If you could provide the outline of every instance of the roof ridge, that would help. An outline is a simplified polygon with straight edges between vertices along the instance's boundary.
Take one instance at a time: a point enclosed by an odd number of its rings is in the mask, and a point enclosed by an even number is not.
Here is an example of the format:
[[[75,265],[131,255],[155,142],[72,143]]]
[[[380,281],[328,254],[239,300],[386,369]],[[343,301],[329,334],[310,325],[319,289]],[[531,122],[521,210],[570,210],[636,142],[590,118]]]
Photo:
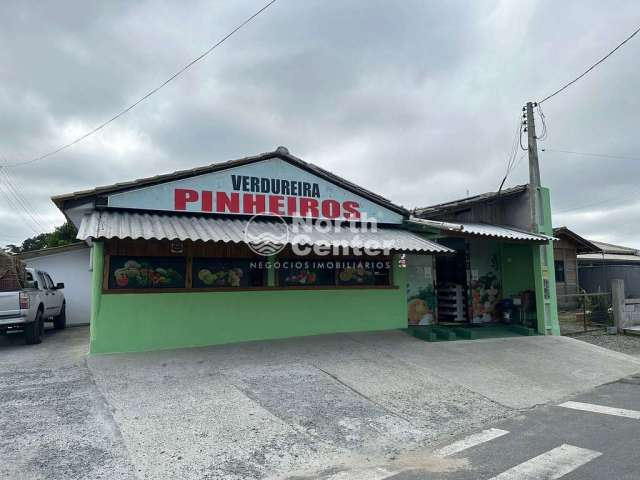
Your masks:
[[[499,198],[524,191],[528,188],[528,184],[521,184],[498,191],[491,191],[482,193],[468,197],[422,207],[417,207],[412,211],[418,214],[431,210],[442,209],[459,205],[463,205],[469,203],[473,203],[477,201],[489,200],[493,198]]]
[[[214,163],[207,165],[148,177],[144,177],[129,181],[96,187],[92,189],[82,190],[66,194],[51,196],[52,201],[63,211],[64,202],[68,200],[90,197],[149,186],[222,170],[275,158],[279,158],[320,177],[327,181],[368,199],[402,215],[409,215],[409,210],[374,192],[358,185],[334,173],[319,166],[292,155],[286,147],[280,146],[273,151],[265,152],[255,155]]]
[[[608,247],[612,247],[616,249],[622,250],[630,253],[636,255],[640,253],[640,250],[633,247],[628,247],[616,244],[605,242],[592,240],[588,240],[591,242],[595,244],[596,245],[600,245]],[[615,253],[613,252],[609,252],[605,251],[605,253]]]

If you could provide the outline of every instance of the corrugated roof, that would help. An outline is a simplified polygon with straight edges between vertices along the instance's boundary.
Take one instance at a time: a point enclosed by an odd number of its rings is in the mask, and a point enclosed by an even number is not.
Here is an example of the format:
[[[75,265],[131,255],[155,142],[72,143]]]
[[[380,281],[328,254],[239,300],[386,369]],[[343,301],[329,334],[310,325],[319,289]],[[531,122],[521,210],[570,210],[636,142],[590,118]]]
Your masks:
[[[246,220],[198,216],[138,213],[119,211],[95,211],[85,215],[80,226],[77,238],[82,240],[103,238],[160,239],[172,239],[234,243],[245,243]],[[382,248],[386,245],[390,250],[438,253],[453,253],[450,249],[405,230],[378,227],[376,231],[352,232],[347,227],[338,232],[321,232],[316,229],[310,232],[303,232],[306,237],[305,241],[294,241],[295,234],[290,232],[289,244],[294,243],[308,245],[329,245],[333,242],[348,242],[351,248]],[[283,232],[281,224],[267,221],[257,221],[253,224],[260,229],[277,237]],[[374,246],[371,242],[377,242]]]
[[[505,198],[522,194],[528,190],[528,184],[516,186],[501,190],[500,192],[489,192],[465,198],[416,209],[414,210],[413,214],[417,216],[426,216],[446,211],[469,207],[474,204],[502,199]]]
[[[595,245],[604,253],[616,254],[633,255],[638,255],[639,251],[634,248],[621,246],[602,242],[590,241]]]
[[[64,211],[66,201],[77,200],[109,194],[172,181],[227,169],[243,165],[254,163],[273,158],[279,158],[328,181],[403,215],[408,216],[409,211],[403,207],[395,204],[389,200],[316,165],[305,161],[289,153],[288,148],[280,146],[274,152],[266,152],[261,154],[195,168],[128,181],[61,195],[53,196],[52,200],[60,210]]]
[[[579,235],[565,226],[553,228],[553,232],[554,236],[560,238],[562,237],[574,243],[575,246],[578,253],[588,253],[597,252],[601,250],[595,243],[584,238]]]
[[[441,231],[450,232],[463,235],[470,235],[522,241],[544,242],[555,239],[551,236],[525,231],[510,227],[478,223],[443,222],[434,220],[429,220],[412,217],[409,222],[417,225],[421,225],[437,229]]]
[[[616,254],[603,254],[593,253],[591,254],[581,254],[577,256],[578,261],[583,262],[602,262],[603,260],[607,262],[626,263],[640,263],[640,255]]]

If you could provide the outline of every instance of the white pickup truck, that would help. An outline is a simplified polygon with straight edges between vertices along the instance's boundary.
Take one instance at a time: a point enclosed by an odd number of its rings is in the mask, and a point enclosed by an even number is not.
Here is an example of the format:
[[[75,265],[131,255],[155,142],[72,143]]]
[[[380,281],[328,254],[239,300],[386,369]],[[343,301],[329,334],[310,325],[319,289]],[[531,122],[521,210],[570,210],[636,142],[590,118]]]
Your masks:
[[[43,271],[27,268],[26,273],[27,284],[25,289],[9,291],[0,291],[0,333],[16,330],[23,330],[26,344],[36,344],[41,342],[44,332],[44,321],[52,321],[56,329],[64,329],[66,325],[66,302],[62,291],[65,287],[63,283],[54,284],[49,275]]]

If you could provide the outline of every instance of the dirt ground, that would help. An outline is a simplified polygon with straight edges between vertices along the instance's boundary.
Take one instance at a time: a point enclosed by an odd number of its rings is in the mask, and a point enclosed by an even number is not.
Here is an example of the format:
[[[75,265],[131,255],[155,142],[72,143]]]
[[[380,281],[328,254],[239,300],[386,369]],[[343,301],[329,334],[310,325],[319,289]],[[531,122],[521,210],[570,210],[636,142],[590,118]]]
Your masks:
[[[570,336],[576,339],[619,352],[638,357],[640,357],[640,336],[636,335],[625,335],[621,334],[617,335],[613,335],[607,334],[605,330],[601,330],[584,333],[576,333]]]

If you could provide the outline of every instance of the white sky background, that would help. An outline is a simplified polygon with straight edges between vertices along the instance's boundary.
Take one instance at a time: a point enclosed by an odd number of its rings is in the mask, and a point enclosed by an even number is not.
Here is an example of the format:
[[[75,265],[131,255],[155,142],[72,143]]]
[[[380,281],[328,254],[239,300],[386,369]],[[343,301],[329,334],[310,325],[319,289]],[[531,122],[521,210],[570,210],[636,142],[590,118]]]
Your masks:
[[[640,4],[633,1],[386,1],[280,0],[255,21],[172,84],[97,135],[49,159],[11,170],[15,183],[37,209],[50,230],[64,221],[49,196],[251,155],[285,145],[295,155],[328,169],[411,209],[497,189],[504,172],[518,116],[525,101],[539,99],[576,76],[640,25]],[[65,143],[117,113],[209,47],[264,3],[254,0],[186,2],[32,2],[4,0],[0,5],[0,158],[9,163],[30,159]],[[543,105],[550,132],[542,147],[631,157],[639,160],[611,159],[546,152],[540,154],[543,184],[551,188],[555,226],[565,225],[586,237],[640,248],[640,136],[636,133],[640,108],[640,36],[575,85]],[[34,233],[24,215],[0,198],[0,245],[20,241]],[[507,186],[527,182],[526,157],[507,182]]]

